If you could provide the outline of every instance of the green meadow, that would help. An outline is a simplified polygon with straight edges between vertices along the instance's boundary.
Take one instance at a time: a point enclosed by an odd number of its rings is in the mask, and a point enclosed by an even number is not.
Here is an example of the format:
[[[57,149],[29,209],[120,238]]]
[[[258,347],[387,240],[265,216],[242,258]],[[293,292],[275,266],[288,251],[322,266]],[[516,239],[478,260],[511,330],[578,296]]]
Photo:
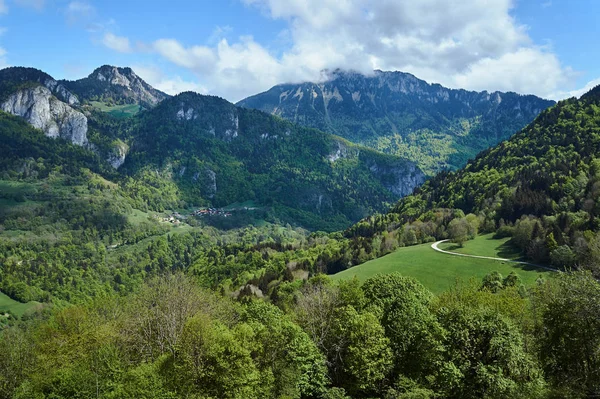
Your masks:
[[[501,261],[461,257],[440,253],[431,249],[431,243],[405,247],[385,256],[348,269],[332,276],[333,280],[349,279],[356,276],[363,281],[377,274],[384,274],[398,272],[406,276],[414,277],[435,294],[440,293],[454,286],[457,281],[467,281],[474,278],[479,281],[488,273],[496,271],[505,276],[512,272],[516,273],[525,285],[532,285],[539,277],[548,278],[553,272],[531,266],[515,264]],[[459,252],[467,254],[515,259],[519,257],[518,251],[509,244],[508,239],[495,240],[489,235],[483,235],[465,243],[464,248],[457,248],[456,244],[446,243],[439,245],[441,249]]]
[[[132,116],[136,114],[140,111],[140,106],[137,104],[130,104],[118,105],[110,106],[102,102],[95,101],[91,101],[92,106],[117,118],[124,118]]]

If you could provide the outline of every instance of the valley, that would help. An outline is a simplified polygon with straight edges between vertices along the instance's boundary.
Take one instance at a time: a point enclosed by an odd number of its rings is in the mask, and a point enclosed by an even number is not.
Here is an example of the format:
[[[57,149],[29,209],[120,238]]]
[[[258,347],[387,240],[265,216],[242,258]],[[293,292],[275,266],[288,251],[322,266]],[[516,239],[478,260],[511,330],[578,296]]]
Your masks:
[[[399,72],[375,72],[375,76],[337,71],[321,84],[281,85],[235,105],[221,98],[187,91],[171,96],[150,86],[131,69],[104,65],[78,81],[58,80],[37,69],[12,67],[0,70],[0,264],[0,398],[296,398],[300,399],[407,398],[582,398],[599,391],[600,299],[600,190],[600,88],[556,104],[533,96],[447,89]]]

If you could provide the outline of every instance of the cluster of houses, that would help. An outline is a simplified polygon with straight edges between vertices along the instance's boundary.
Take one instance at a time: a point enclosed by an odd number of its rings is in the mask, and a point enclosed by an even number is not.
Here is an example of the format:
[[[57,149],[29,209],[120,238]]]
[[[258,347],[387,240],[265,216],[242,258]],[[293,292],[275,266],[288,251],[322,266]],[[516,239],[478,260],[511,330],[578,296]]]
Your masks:
[[[232,214],[221,209],[213,208],[209,208],[205,209],[200,209],[196,210],[191,214],[194,216],[201,216],[199,217],[208,216],[218,216],[227,217],[232,216]]]
[[[181,219],[184,219],[184,217],[180,214],[178,212],[174,212],[174,213],[168,216],[163,218],[163,222],[168,222],[177,225],[181,223]]]
[[[206,209],[199,209],[192,212],[191,216],[201,217],[206,216],[213,216],[228,217],[232,216],[232,213],[225,211],[221,209],[213,208],[208,208]],[[160,220],[176,225],[181,224],[183,220],[187,218],[187,217],[177,212],[173,212],[172,214],[162,218]]]

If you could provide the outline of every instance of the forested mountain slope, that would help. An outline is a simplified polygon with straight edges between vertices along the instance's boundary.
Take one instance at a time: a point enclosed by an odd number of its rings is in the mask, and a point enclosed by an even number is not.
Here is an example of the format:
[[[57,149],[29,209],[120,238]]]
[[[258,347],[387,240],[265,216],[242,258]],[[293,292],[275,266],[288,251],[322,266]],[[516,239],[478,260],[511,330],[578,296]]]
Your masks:
[[[514,93],[482,92],[448,89],[437,84],[430,84],[407,73],[375,71],[371,76],[337,70],[327,74],[322,82],[278,85],[266,92],[252,96],[239,102],[240,106],[257,109],[277,115],[294,122],[332,133],[390,154],[396,154],[416,162],[419,167],[430,175],[445,169],[458,169],[479,152],[509,137],[534,119],[539,113],[555,103],[531,95],[525,96]]]
[[[396,231],[398,225],[408,223],[417,230],[419,240],[428,237],[447,238],[448,215],[458,211],[475,215],[482,230],[497,231],[497,235],[510,235],[528,258],[538,262],[550,262],[556,266],[589,268],[598,274],[600,231],[599,207],[600,157],[600,88],[595,88],[580,99],[565,100],[540,114],[533,123],[508,140],[480,154],[464,168],[456,172],[442,173],[427,182],[412,195],[401,200],[389,214],[370,218],[351,228],[346,234],[368,237],[387,231]],[[435,221],[427,233],[416,227]]]
[[[367,163],[371,159],[395,160],[348,144],[344,140],[251,111],[240,110],[218,98],[185,93],[125,121],[100,114],[90,118],[91,134],[101,135],[109,126],[129,148],[125,163],[116,169],[92,147],[78,145],[64,137],[50,138],[20,118],[0,112],[0,290],[14,300],[40,302],[22,316],[0,311],[0,397],[19,399],[32,398],[267,398],[354,399],[447,398],[587,398],[600,394],[600,286],[590,273],[564,273],[526,288],[510,277],[491,288],[481,281],[462,282],[436,298],[414,279],[395,274],[334,284],[319,272],[334,272],[394,250],[397,246],[487,230],[509,235],[530,254],[540,254],[558,265],[595,269],[598,238],[595,207],[599,165],[594,156],[600,144],[600,101],[596,89],[580,100],[567,100],[544,112],[533,124],[509,141],[486,152],[459,172],[442,174],[402,201],[390,213],[369,217],[343,233],[312,233],[272,224],[227,231],[217,230],[191,218],[177,226],[161,220],[165,209],[196,193],[194,176],[207,168],[231,168],[225,176],[240,174],[254,183],[257,197],[263,188],[254,179],[275,163],[316,172],[303,178],[317,183],[342,161],[349,161],[359,180],[376,171]],[[287,141],[262,141],[265,133],[283,134]],[[353,187],[341,179],[334,191]],[[294,183],[305,181],[283,168]],[[265,159],[247,155],[256,149]],[[230,191],[243,183],[233,180]]]
[[[254,201],[264,206],[271,206],[285,220],[297,220],[306,226],[326,229],[341,228],[401,196],[410,194],[413,188],[424,180],[423,174],[410,162],[376,152],[313,129],[303,128],[258,111],[242,109],[217,97],[203,96],[189,92],[164,101],[157,107],[140,116],[138,126],[132,131],[130,152],[121,171],[134,176],[140,170],[156,167],[172,177],[182,190],[188,203],[223,206],[233,202]]]

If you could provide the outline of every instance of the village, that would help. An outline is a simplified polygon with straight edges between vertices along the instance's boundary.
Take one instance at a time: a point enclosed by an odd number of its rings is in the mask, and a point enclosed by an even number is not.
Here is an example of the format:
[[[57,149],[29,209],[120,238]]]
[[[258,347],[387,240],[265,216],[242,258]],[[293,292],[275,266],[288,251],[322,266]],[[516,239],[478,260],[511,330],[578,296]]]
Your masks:
[[[193,211],[190,216],[200,217],[211,216],[224,217],[228,217],[232,216],[232,213],[218,208],[205,208],[203,209],[198,209]],[[183,220],[187,219],[188,216],[183,215],[178,212],[174,212],[170,215],[162,218],[162,221],[177,225],[181,224]]]
[[[213,208],[208,208],[204,209],[199,209],[192,212],[192,216],[197,216],[201,217],[206,216],[215,216],[228,217],[232,216],[232,213],[224,210],[223,209]]]

